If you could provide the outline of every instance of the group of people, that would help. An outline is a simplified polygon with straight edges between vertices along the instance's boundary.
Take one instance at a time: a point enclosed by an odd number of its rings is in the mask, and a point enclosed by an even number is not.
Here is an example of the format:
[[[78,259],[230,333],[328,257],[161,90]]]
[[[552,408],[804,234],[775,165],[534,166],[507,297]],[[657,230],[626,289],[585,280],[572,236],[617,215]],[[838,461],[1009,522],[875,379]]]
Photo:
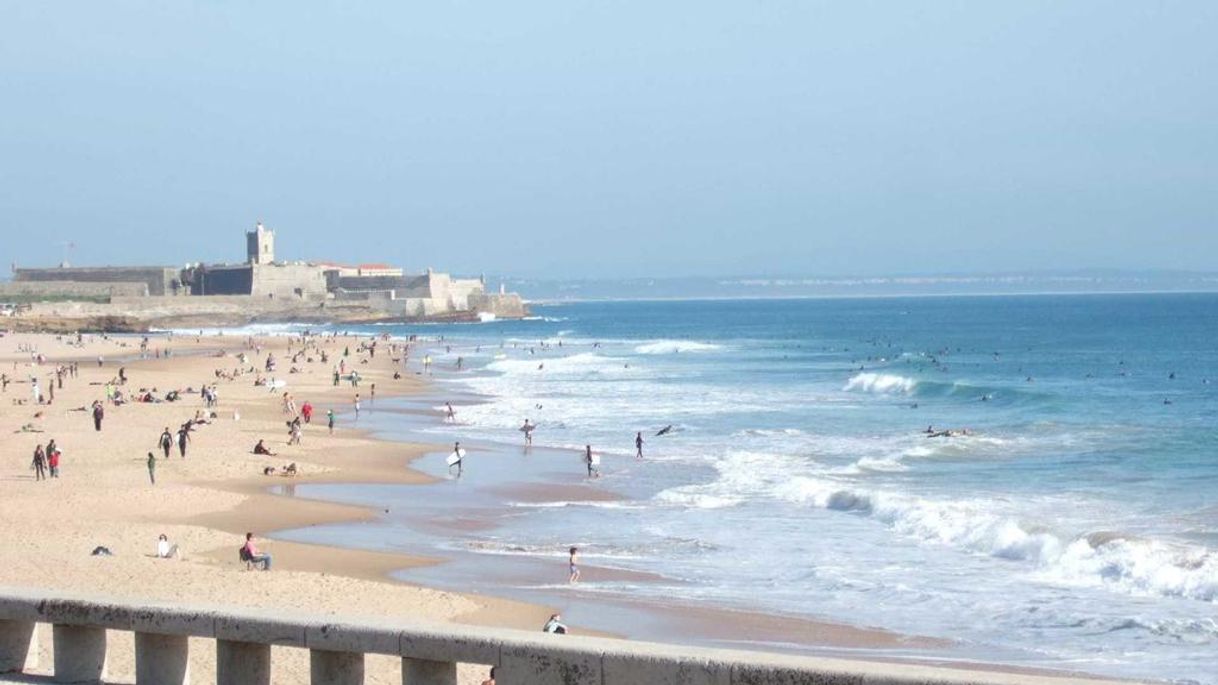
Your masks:
[[[43,444],[38,444],[35,449],[31,465],[31,469],[35,471],[35,480],[40,481],[48,478],[58,478],[61,455],[61,451],[53,438],[47,444],[44,450]]]

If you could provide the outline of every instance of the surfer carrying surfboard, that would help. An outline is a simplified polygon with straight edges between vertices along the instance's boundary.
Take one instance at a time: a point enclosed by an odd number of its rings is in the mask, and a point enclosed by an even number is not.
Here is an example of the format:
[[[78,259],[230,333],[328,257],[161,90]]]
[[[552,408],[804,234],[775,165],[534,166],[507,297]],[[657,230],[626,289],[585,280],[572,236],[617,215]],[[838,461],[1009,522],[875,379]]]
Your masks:
[[[456,466],[457,470],[457,475],[459,478],[462,474],[463,468],[463,459],[466,450],[462,449],[459,442],[455,442],[453,451],[446,460],[446,463],[451,473],[452,466]]]
[[[526,446],[532,446],[532,433],[536,426],[535,424],[531,424],[527,417],[519,430],[523,433]]]

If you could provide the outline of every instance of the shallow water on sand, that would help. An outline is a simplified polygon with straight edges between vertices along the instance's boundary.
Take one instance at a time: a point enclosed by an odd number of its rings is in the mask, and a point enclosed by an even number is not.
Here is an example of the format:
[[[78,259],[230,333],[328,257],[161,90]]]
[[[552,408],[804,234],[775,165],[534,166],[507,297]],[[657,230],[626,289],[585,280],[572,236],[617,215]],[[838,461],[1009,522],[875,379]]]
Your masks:
[[[421,431],[435,439],[518,446],[525,416],[538,424],[533,454],[514,447],[471,451],[464,478],[418,489],[326,487],[310,495],[385,503],[405,517],[412,506],[438,520],[428,531],[403,522],[309,533],[363,543],[441,548],[457,561],[425,571],[430,581],[494,591],[479,563],[503,569],[504,591],[561,597],[667,598],[823,618],[958,641],[966,654],[1118,675],[1218,681],[1218,296],[1210,295],[1101,296],[772,301],[586,303],[537,307],[535,320],[474,325],[369,327],[366,332],[429,335],[440,391],[482,401],[459,405],[454,424],[372,413],[380,431],[392,436]],[[547,483],[554,493],[586,481],[579,456],[571,451],[587,444],[605,455],[597,486],[618,495],[610,499],[540,497],[518,483]],[[581,545],[586,563],[624,570],[574,588],[565,586],[565,547]],[[422,459],[420,468],[443,474],[442,454]],[[644,433],[646,459],[633,458],[635,431]],[[969,433],[927,438],[926,427]]]

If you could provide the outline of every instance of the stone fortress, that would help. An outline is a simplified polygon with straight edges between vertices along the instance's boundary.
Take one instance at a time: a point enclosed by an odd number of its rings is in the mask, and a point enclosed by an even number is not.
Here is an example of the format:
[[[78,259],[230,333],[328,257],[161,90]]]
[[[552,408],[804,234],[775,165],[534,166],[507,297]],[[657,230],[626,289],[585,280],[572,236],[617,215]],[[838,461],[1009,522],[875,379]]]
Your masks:
[[[53,328],[107,328],[113,330],[146,330],[153,327],[208,325],[241,325],[257,322],[355,323],[518,318],[527,313],[521,298],[516,293],[487,293],[484,279],[463,279],[430,270],[413,276],[386,264],[347,265],[309,261],[287,262],[275,260],[275,232],[259,222],[246,236],[246,262],[238,264],[195,264],[180,268],[158,266],[132,267],[91,267],[13,268],[13,281],[0,284],[0,301],[30,302],[12,312],[11,323],[18,328],[21,321]]]

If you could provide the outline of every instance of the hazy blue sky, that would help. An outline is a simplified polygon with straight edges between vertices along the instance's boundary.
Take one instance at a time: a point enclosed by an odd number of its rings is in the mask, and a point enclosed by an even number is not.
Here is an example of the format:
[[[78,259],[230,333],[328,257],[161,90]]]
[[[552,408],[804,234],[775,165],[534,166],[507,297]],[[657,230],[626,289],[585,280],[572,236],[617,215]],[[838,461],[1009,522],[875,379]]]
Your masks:
[[[0,2],[0,259],[43,265],[59,259],[58,241],[74,240],[79,264],[243,259],[243,232],[259,217],[278,231],[280,257],[398,262],[408,267],[523,275],[868,274],[1090,267],[1214,269],[1218,252],[1218,2],[1030,2],[826,2],[767,0],[727,2],[261,2],[257,0]]]

